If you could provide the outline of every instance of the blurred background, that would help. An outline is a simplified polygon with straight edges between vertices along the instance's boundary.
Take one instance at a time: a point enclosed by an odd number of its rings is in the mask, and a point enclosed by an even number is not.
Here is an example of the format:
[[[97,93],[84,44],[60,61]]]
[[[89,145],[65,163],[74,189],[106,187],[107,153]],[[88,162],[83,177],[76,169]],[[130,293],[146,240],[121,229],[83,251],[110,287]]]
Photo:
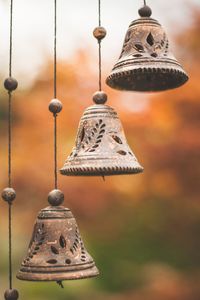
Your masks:
[[[14,287],[20,290],[20,299],[39,300],[67,299],[72,300],[86,299],[109,300],[200,300],[200,150],[200,86],[199,81],[200,71],[200,0],[180,0],[168,1],[148,0],[148,4],[152,7],[153,17],[158,19],[168,33],[173,51],[189,74],[191,80],[184,87],[163,93],[145,94],[113,91],[105,85],[104,90],[109,94],[109,104],[117,110],[122,122],[130,145],[145,170],[143,174],[132,176],[120,176],[109,178],[104,182],[101,178],[74,178],[59,176],[59,187],[65,192],[65,205],[71,209],[76,217],[82,237],[88,250],[92,254],[101,273],[98,278],[73,282],[65,282],[65,289],[61,290],[55,283],[28,283],[15,280]],[[47,206],[47,195],[53,188],[53,119],[48,110],[48,104],[53,96],[53,1],[39,0],[32,1],[16,0],[14,10],[14,48],[13,75],[19,80],[19,88],[14,95],[13,106],[13,186],[17,192],[17,198],[13,207],[13,246],[14,268],[15,274],[27,250],[35,219],[39,210]],[[92,35],[93,28],[97,26],[97,1],[87,0],[64,1],[60,0],[58,4],[58,98],[63,102],[64,108],[59,116],[58,127],[58,166],[61,167],[73,147],[79,120],[85,108],[92,104],[92,95],[98,89],[97,54],[97,44]],[[144,1],[120,0],[102,0],[102,24],[108,31],[107,37],[103,42],[103,73],[105,79],[120,54],[124,37],[130,22],[138,16],[137,11]],[[1,83],[0,110],[0,190],[7,186],[7,96]],[[0,0],[0,62],[1,66],[0,73],[2,84],[8,73],[9,1]],[[8,269],[7,252],[7,205],[1,200],[0,207],[0,291],[2,296],[7,286]]]

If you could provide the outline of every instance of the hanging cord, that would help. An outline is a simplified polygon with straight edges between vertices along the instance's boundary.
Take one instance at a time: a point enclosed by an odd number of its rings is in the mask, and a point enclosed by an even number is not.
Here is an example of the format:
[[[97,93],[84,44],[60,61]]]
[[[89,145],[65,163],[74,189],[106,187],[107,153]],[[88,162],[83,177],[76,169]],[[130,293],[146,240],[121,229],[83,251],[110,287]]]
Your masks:
[[[57,0],[54,0],[54,97],[56,100],[57,94]],[[56,190],[58,186],[57,173],[57,113],[54,113],[54,170],[55,184],[55,188]]]
[[[8,120],[8,186],[11,187],[12,181],[11,182],[12,170],[12,93],[10,90],[8,93],[8,115],[9,113]],[[11,290],[12,288],[12,204],[13,203],[9,202],[8,212],[9,232],[9,286]],[[13,0],[11,0],[10,3],[10,43],[9,64],[9,76],[12,77],[12,47],[13,27]]]
[[[54,0],[54,98],[58,97],[57,96],[57,0]]]
[[[54,99],[52,100],[51,101],[49,105],[49,110],[53,113],[54,121],[54,186],[56,191],[58,187],[58,181],[57,162],[57,115],[62,109],[62,104],[57,98],[57,0],[53,0],[54,2],[54,55],[53,53],[54,59],[53,68],[54,68],[53,72],[54,78],[53,91]]]
[[[99,49],[99,91],[103,90],[102,89],[102,61],[101,46],[101,41],[103,40],[99,39],[98,41]],[[99,0],[98,3],[98,13],[99,23],[99,27],[101,27],[101,0]]]
[[[144,6],[146,6],[146,0],[144,0]]]
[[[8,187],[4,189],[2,193],[2,197],[8,204],[8,246],[9,254],[8,252],[9,268],[9,289],[5,293],[5,299],[9,298],[16,299],[18,298],[18,290],[12,290],[12,203],[16,197],[16,193],[12,186],[12,92],[17,88],[18,84],[17,80],[12,77],[12,61],[13,39],[13,0],[10,0],[10,32],[9,55],[9,77],[5,79],[4,84],[5,89],[8,91]]]
[[[9,75],[11,78],[12,74],[12,45],[13,29],[13,0],[11,0],[10,3],[10,49],[9,53],[10,51],[9,56]]]
[[[11,161],[12,153],[12,91],[8,91],[8,133],[8,186],[11,187],[11,177],[12,159]],[[11,0],[10,3],[10,44],[9,49],[10,47],[9,54],[9,76],[11,79],[12,75],[12,48],[13,42],[12,44],[13,36],[13,0]]]
[[[95,28],[93,32],[94,37],[97,39],[98,43],[98,48],[99,64],[98,62],[99,68],[99,90],[101,93],[102,89],[102,54],[101,43],[102,39],[104,39],[106,35],[106,30],[101,25],[101,0],[98,0],[98,27]]]
[[[12,206],[10,203],[8,209],[9,209],[8,213],[9,223],[9,288],[12,289]]]
[[[12,174],[11,175],[12,170],[12,93],[10,92],[8,92],[8,186],[11,187],[12,183],[12,178],[11,180]]]
[[[58,187],[57,170],[57,114],[54,114],[54,169],[55,185],[55,189],[59,188]]]

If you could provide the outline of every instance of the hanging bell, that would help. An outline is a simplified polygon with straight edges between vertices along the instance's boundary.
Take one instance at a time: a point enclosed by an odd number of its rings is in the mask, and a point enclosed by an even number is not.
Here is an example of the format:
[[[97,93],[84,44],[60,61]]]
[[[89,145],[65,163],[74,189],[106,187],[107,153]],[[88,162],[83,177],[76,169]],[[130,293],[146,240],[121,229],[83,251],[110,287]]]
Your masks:
[[[102,95],[105,96],[106,94],[102,92],[97,92],[93,98],[94,102],[98,103],[86,109],[80,121],[78,132],[76,140],[76,144],[71,154],[67,159],[63,167],[60,171],[62,175],[77,176],[104,176],[124,174],[131,174],[143,172],[143,169],[137,160],[135,156],[129,147],[120,121],[117,114],[114,109],[102,103],[104,101],[97,101],[97,98]]]
[[[155,20],[151,18],[151,9],[146,5],[138,11],[141,18],[132,22],[126,35],[121,55],[118,61],[106,81],[107,84],[112,88],[120,90],[150,92],[166,90],[176,88],[184,84],[188,80],[188,76],[174,57],[169,48],[169,42],[166,34],[160,24]]]
[[[22,263],[20,270],[17,275],[17,278],[21,280],[32,281],[55,281],[60,283],[64,280],[82,279],[97,276],[99,273],[92,258],[87,252],[82,241],[76,221],[70,210],[60,206],[55,207],[51,206],[40,211],[37,218],[32,238],[29,247],[27,256]]]

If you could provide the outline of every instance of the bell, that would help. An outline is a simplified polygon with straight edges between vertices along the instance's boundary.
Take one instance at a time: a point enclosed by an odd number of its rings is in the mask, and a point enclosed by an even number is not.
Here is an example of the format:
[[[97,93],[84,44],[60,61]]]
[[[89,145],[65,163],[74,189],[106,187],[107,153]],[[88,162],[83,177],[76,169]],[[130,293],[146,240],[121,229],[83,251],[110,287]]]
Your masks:
[[[76,144],[71,154],[67,159],[63,167],[60,171],[62,175],[77,176],[102,176],[139,173],[143,171],[143,169],[137,160],[135,156],[129,147],[120,121],[117,114],[113,108],[103,104],[95,104],[86,109],[81,119],[76,140]]]
[[[126,35],[121,55],[118,61],[106,81],[107,84],[112,88],[120,90],[133,91],[142,91],[150,92],[161,91],[176,88],[184,84],[188,80],[188,76],[174,57],[169,48],[169,42],[166,34],[160,24],[154,19],[150,18],[152,12],[148,6],[145,6],[139,10],[141,18],[134,21],[131,24]]]
[[[63,280],[83,279],[97,276],[99,273],[91,256],[87,252],[82,241],[76,221],[70,210],[60,206],[55,207],[51,206],[40,211],[37,218],[32,238],[29,247],[27,256],[22,263],[20,270],[17,275],[17,278],[21,280],[32,281],[55,281],[61,284]]]

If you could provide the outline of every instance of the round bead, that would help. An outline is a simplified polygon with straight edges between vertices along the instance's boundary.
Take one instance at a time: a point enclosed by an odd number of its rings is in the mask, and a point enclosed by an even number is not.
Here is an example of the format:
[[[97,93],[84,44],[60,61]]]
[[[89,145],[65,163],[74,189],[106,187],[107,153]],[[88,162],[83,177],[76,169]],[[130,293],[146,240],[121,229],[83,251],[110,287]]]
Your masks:
[[[17,290],[13,289],[9,289],[11,290],[6,290],[4,296],[5,300],[17,300],[19,298],[19,294]]]
[[[107,95],[106,93],[102,91],[100,91],[96,92],[93,96],[93,100],[95,104],[105,104],[107,101]]]
[[[150,17],[152,15],[152,11],[150,7],[146,5],[145,5],[141,8],[140,8],[138,12],[141,17]]]
[[[104,39],[107,33],[105,28],[100,26],[98,27],[96,27],[93,32],[93,34],[96,39],[100,41],[101,39],[102,41],[103,37]]]
[[[11,203],[15,200],[16,196],[16,193],[14,189],[12,188],[5,188],[2,192],[2,196],[3,200],[4,200],[9,203]]]
[[[4,84],[5,89],[9,91],[10,92],[14,91],[18,87],[18,83],[17,80],[11,77],[9,77],[5,79]]]
[[[62,110],[62,104],[60,100],[56,99],[52,99],[49,104],[49,111],[53,113],[54,114],[60,113]]]
[[[62,204],[64,200],[64,196],[63,192],[57,189],[55,189],[51,191],[48,196],[48,201],[51,206],[58,206]]]

